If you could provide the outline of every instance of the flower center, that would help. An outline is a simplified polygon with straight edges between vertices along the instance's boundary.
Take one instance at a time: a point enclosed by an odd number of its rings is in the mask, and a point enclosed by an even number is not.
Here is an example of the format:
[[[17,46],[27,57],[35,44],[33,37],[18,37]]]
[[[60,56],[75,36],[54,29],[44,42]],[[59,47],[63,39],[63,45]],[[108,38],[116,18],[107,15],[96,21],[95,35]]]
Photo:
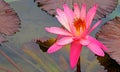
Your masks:
[[[86,22],[82,20],[79,18],[80,19],[75,19],[74,21],[74,25],[76,29],[76,33],[78,37],[86,28]]]

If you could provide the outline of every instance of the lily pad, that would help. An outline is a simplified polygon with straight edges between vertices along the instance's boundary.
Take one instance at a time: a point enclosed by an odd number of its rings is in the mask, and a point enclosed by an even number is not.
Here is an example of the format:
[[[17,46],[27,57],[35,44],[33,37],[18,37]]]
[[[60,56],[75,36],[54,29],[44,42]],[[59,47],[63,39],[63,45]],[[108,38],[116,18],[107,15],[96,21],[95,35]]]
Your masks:
[[[98,4],[97,14],[96,15],[94,19],[100,19],[104,17],[108,14],[112,12],[116,7],[118,3],[118,0],[35,0],[36,3],[37,1],[38,6],[43,10],[50,14],[51,15],[56,15],[55,9],[57,8],[61,8],[62,10],[62,5],[65,3],[69,5],[69,7],[73,8],[73,4],[76,3],[78,3],[81,8],[82,4],[86,4],[87,6],[87,10],[93,6],[94,4]]]
[[[97,39],[101,41],[102,43],[106,45],[106,47],[110,48],[109,49],[107,52],[108,55],[110,55],[110,57],[116,61],[116,63],[117,61],[120,66],[120,17],[117,17],[112,20],[106,23],[106,24],[102,26],[100,31],[96,34]]]
[[[19,31],[19,26],[20,28],[19,23],[20,25],[20,20],[17,14],[10,6],[10,5],[3,0],[0,0],[0,34],[11,35],[12,35],[16,32]]]

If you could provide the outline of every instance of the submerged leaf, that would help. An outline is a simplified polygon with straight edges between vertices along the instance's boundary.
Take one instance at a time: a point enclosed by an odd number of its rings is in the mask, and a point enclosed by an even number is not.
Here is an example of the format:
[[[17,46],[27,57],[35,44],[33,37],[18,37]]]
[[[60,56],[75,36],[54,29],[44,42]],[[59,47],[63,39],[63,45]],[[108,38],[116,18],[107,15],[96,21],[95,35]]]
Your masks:
[[[25,43],[23,47],[22,48],[22,49],[27,56],[28,56],[29,60],[33,62],[37,67],[37,68],[41,70],[40,72],[73,72],[73,70],[71,70],[69,66],[69,62],[67,61],[68,57],[67,58],[68,54],[67,51],[65,49],[61,51],[57,52],[59,53],[55,53],[51,55],[50,55],[46,53],[43,53],[43,52],[39,50],[39,46],[34,42],[27,42],[29,43]]]
[[[19,66],[18,65],[15,61],[8,56],[4,51],[0,50],[0,54],[2,55],[14,66],[19,72],[23,72],[23,69]]]
[[[51,38],[44,40],[42,39],[44,38],[41,38],[35,41],[37,42],[35,43],[39,44],[40,49],[44,52],[47,52],[48,49],[51,45],[55,43],[56,39],[55,38]]]
[[[19,29],[20,20],[17,15],[17,14],[10,6],[10,5],[3,0],[0,0],[0,34],[11,35],[12,35],[16,32],[20,30]]]
[[[118,4],[118,0],[35,0],[35,2],[37,2],[39,7],[41,7],[41,9],[47,12],[51,15],[55,15],[56,14],[55,9],[57,8],[61,8],[62,10],[62,5],[65,3],[69,5],[69,7],[73,8],[73,4],[76,3],[78,3],[81,8],[82,4],[87,4],[88,9],[87,10],[93,6],[94,4],[98,4],[97,15],[96,13],[95,19],[99,19],[102,18],[113,11],[117,5]]]
[[[98,40],[100,40],[103,44],[104,42],[104,46],[105,45],[110,49],[107,51],[107,55],[108,53],[112,59],[116,60],[116,63],[117,61],[119,65],[120,63],[120,17],[116,17],[116,18],[108,22],[103,26],[102,27],[100,31],[98,32],[96,36]]]

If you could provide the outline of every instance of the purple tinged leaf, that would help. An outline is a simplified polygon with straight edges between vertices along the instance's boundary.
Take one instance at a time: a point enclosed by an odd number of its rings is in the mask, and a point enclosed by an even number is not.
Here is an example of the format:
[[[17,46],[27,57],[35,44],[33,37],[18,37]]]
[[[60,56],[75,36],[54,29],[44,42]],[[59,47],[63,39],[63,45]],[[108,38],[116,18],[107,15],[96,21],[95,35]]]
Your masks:
[[[10,5],[3,0],[0,0],[0,34],[11,35],[12,35],[16,32],[19,31],[19,26],[20,28],[19,23],[20,25],[20,20],[17,15],[17,14],[10,6]]]
[[[101,30],[97,33],[96,38],[97,36],[97,40],[98,38],[100,42],[101,41],[108,49],[107,54],[110,55],[111,58],[115,60],[116,60],[116,63],[117,61],[120,66],[120,17],[116,17],[116,18],[108,22],[103,26],[102,26]]]
[[[118,3],[118,0],[35,0],[35,2],[37,2],[39,7],[43,10],[50,14],[51,15],[56,15],[55,9],[57,8],[61,8],[62,10],[62,5],[66,3],[66,5],[67,3],[69,7],[73,8],[73,4],[76,3],[78,3],[79,7],[83,6],[81,5],[83,4],[87,4],[87,10],[89,10],[94,4],[98,4],[97,14],[96,15],[94,19],[100,19],[104,17],[108,14],[112,12],[116,7]]]

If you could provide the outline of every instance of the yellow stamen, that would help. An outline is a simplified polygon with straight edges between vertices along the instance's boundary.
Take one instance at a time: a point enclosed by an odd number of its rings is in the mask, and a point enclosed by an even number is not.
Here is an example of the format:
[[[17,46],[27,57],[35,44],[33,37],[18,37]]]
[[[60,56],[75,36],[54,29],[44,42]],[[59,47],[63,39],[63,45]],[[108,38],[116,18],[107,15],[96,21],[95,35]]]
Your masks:
[[[76,29],[77,33],[77,35],[81,35],[79,34],[84,31],[86,28],[86,22],[80,19],[75,19],[74,21],[74,25]]]

